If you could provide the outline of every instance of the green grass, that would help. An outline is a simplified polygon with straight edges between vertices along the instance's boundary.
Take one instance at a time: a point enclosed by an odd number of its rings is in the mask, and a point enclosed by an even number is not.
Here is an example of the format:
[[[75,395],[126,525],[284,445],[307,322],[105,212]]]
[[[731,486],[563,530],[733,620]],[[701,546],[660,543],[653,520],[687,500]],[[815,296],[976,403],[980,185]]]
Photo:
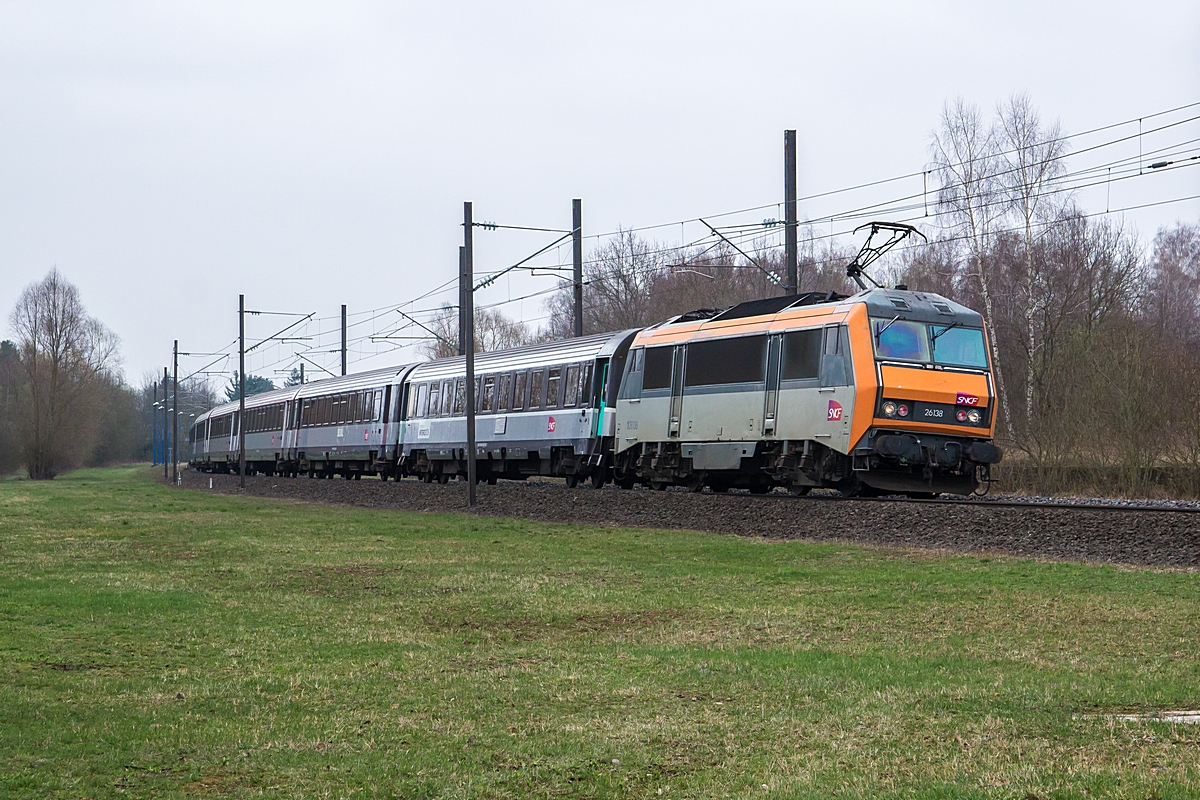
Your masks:
[[[1200,707],[1200,575],[756,540],[683,532],[627,530],[322,507],[187,492],[156,486],[145,467],[81,472],[50,483],[0,481],[0,795],[65,798],[118,796],[419,797],[910,797],[951,798],[1200,797],[1200,728],[1156,722],[1112,722],[1093,713]]]

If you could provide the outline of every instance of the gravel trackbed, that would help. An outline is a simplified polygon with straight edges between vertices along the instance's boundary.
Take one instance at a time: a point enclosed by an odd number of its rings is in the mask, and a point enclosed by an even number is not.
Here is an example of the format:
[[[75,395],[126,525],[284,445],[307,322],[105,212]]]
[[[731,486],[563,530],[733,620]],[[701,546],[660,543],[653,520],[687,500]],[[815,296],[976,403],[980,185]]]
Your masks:
[[[976,553],[997,553],[1049,559],[1200,569],[1200,514],[1179,512],[1116,511],[1081,508],[1024,508],[796,498],[779,495],[715,494],[583,487],[569,489],[559,482],[504,483],[478,486],[477,514],[603,526],[683,529],[777,539],[852,542],[883,546],[924,548]],[[370,477],[357,481],[254,476],[246,478],[246,495],[363,507],[421,512],[466,512],[466,483],[426,484],[413,480],[386,483]],[[183,488],[208,491],[234,494],[240,492],[237,475],[211,475],[182,470]]]

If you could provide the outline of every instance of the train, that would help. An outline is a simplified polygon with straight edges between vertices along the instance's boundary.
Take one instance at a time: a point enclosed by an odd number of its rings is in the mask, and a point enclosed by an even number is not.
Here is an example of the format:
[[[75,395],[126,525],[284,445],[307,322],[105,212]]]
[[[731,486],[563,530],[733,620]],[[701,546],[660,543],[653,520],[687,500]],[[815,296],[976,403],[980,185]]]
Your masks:
[[[796,294],[745,302],[726,309],[693,311],[651,326],[479,354],[474,361],[477,480],[489,482],[544,476],[563,477],[568,485],[682,487],[692,490],[806,493],[818,487],[852,495],[970,494],[986,488],[1003,453],[994,440],[997,406],[986,322],[979,313],[936,294],[873,285],[849,296],[831,292]],[[326,379],[245,398],[245,470],[269,475],[449,481],[467,476],[466,363],[461,355]],[[199,415],[189,432],[190,465],[198,470],[228,472],[239,469],[238,403],[227,403]]]

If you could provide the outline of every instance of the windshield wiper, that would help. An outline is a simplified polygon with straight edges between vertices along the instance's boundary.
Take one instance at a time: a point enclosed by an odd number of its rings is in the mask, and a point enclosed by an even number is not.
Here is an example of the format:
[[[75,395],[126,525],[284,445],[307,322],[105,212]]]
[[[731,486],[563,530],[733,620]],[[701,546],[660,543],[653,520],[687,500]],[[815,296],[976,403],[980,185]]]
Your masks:
[[[878,344],[883,333],[889,328],[897,321],[901,318],[897,315],[885,325],[877,331],[876,330],[875,336],[877,344]]]
[[[936,342],[937,338],[946,333],[950,330],[956,327],[960,326],[961,322],[955,321],[947,326],[943,327],[941,331],[935,331],[932,336],[932,340]]]

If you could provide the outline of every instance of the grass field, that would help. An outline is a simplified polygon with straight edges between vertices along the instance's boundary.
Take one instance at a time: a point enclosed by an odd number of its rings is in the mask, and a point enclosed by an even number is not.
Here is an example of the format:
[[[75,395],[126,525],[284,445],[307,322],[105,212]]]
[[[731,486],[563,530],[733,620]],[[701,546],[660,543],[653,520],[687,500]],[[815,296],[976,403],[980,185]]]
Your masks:
[[[155,485],[146,467],[80,472],[51,483],[0,481],[0,795],[29,797],[198,796],[337,797],[1038,797],[1200,798],[1200,726],[1116,721],[1096,714],[1200,707],[1200,575],[757,540],[682,532],[597,529],[516,521],[319,507],[173,490]]]

